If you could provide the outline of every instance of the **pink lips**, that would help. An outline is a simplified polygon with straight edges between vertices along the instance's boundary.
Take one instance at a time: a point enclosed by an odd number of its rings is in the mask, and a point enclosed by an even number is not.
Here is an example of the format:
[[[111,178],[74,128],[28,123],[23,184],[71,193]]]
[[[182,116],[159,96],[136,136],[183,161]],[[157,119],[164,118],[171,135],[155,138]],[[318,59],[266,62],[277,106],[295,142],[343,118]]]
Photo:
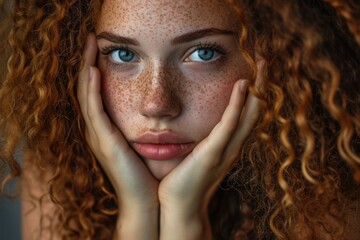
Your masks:
[[[157,160],[168,160],[183,156],[191,152],[194,146],[194,143],[184,138],[173,132],[164,131],[162,132],[147,132],[141,135],[134,140],[133,146],[136,152],[143,157],[148,159]]]

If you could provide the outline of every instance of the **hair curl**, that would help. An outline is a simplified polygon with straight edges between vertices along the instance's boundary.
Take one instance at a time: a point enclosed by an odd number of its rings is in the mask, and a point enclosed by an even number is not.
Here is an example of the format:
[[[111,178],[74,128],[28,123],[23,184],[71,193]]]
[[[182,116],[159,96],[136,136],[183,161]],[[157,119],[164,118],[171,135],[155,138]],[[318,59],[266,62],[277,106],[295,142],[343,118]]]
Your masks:
[[[263,100],[264,109],[250,137],[243,147],[237,164],[215,194],[209,209],[213,232],[215,239],[254,239],[290,239],[298,231],[309,239],[322,239],[319,230],[335,239],[343,238],[347,220],[345,209],[359,201],[360,163],[360,93],[359,79],[360,69],[360,5],[357,1],[318,0],[288,1],[284,0],[228,0],[238,13],[242,26],[240,44],[246,58],[255,72],[254,51],[264,59],[264,85],[257,93],[254,87],[250,89]],[[84,123],[76,96],[76,85],[85,39],[88,33],[94,30],[94,22],[102,4],[101,0],[83,1],[18,0],[13,3],[11,15],[0,20],[10,23],[0,29],[0,131],[2,138],[0,149],[0,169],[10,168],[10,173],[2,180],[2,187],[8,180],[21,175],[21,168],[14,157],[14,152],[21,142],[26,142],[25,148],[31,151],[29,161],[41,171],[51,171],[53,177],[49,183],[49,195],[60,210],[57,215],[63,235],[68,239],[110,239],[113,232],[117,213],[116,197],[110,183],[86,144],[84,133]],[[0,11],[6,9],[4,1],[0,1]],[[253,46],[249,50],[249,41]]]

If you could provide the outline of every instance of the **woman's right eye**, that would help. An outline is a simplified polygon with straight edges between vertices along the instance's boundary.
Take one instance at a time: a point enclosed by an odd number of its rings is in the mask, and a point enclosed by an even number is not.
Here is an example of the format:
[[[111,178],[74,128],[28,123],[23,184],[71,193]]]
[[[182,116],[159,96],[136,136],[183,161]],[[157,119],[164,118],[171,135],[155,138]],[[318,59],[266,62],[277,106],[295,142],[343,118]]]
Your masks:
[[[117,63],[121,63],[136,62],[139,60],[137,56],[132,51],[125,49],[115,49],[117,50],[113,50],[110,54],[110,57],[113,62]]]

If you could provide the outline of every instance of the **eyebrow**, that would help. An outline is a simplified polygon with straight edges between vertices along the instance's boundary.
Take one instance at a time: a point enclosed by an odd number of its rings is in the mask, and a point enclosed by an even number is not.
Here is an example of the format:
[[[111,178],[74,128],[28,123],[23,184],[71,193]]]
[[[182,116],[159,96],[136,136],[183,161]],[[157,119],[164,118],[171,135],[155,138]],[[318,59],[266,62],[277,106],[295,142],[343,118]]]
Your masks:
[[[217,35],[235,35],[235,32],[230,30],[213,28],[209,28],[207,29],[197,30],[177,37],[172,40],[171,43],[174,44],[178,44],[193,41],[203,37]]]
[[[174,38],[171,42],[172,45],[193,41],[203,37],[217,35],[235,35],[235,32],[230,30],[213,28],[207,28],[209,29],[204,29],[198,30],[184,34]],[[133,45],[137,46],[141,44],[135,39],[122,36],[113,33],[107,32],[100,32],[96,37],[98,40],[103,39],[116,43],[122,44]]]
[[[96,34],[96,39],[101,40],[99,39],[104,39],[109,41],[112,42],[121,44],[134,45],[138,46],[139,44],[140,43],[136,40],[132,38],[125,37],[108,32],[102,32],[97,35]]]

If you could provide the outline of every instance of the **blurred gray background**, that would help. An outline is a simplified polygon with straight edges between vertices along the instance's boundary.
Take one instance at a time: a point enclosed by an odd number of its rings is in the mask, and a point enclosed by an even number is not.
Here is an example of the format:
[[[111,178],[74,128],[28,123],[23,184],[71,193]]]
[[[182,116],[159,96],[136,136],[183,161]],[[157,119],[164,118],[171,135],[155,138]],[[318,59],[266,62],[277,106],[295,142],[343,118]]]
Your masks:
[[[10,200],[4,196],[2,196],[0,192],[0,240],[21,240],[21,235],[20,204],[20,200],[18,196],[15,200]],[[9,12],[11,4],[14,0],[0,0],[0,9],[1,7],[0,16],[0,25],[2,20],[5,16],[4,12]],[[13,182],[9,186],[12,193],[15,186]]]
[[[14,198],[16,199],[11,200],[4,196],[0,196],[0,239],[3,240],[20,240],[21,238],[21,221],[20,217],[21,212],[20,203],[20,197]],[[14,189],[14,183],[12,183],[8,186]]]
[[[20,196],[15,197],[17,198],[8,198],[0,193],[0,240],[21,240],[21,207]],[[16,192],[18,196],[20,191],[16,188],[19,188],[20,181],[19,177],[12,180],[5,186],[5,191],[9,194],[14,196]],[[15,152],[14,157],[22,167],[23,164],[23,158],[22,153],[20,145],[19,148]],[[7,174],[10,170],[5,168],[2,174]]]

